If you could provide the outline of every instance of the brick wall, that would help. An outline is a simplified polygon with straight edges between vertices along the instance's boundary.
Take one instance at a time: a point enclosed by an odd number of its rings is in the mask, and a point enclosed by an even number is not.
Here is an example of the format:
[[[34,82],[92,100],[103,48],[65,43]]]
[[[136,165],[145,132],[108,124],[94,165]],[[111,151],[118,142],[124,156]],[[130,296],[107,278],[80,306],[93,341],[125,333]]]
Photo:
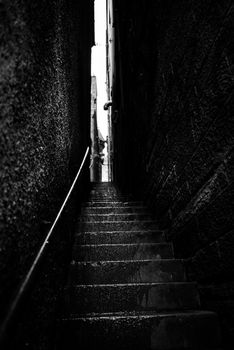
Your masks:
[[[234,189],[233,185],[234,105],[233,87],[234,83],[234,40],[234,5],[232,1],[169,1],[130,2],[126,4],[116,1],[121,52],[119,63],[123,73],[119,69],[119,79],[122,79],[124,106],[117,126],[117,135],[127,135],[121,143],[126,144],[124,153],[120,154],[119,168],[121,173],[127,172],[125,186],[139,192],[143,193],[162,227],[167,230],[169,239],[174,242],[176,256],[186,258],[189,277],[199,282],[203,306],[205,308],[217,310],[221,318],[226,345],[234,343],[234,295],[233,290],[234,282],[234,215],[233,211]],[[119,181],[124,185],[124,178]]]
[[[0,1],[0,108],[1,112],[0,129],[1,176],[0,211],[0,288],[1,318],[7,309],[10,301],[18,287],[44,239],[48,229],[77,170],[89,141],[90,55],[90,48],[93,42],[93,2],[53,0],[43,1],[13,0],[15,1]],[[51,286],[44,286],[35,298],[36,303],[41,303],[43,294],[47,296],[47,307],[52,311],[59,286],[58,265],[56,271],[56,263],[61,262],[64,251],[58,250],[64,246],[57,239],[57,243],[58,252],[50,259],[45,272],[48,281],[55,272],[57,276],[51,278],[56,285],[54,290],[50,290]],[[41,315],[33,313],[31,321],[36,325],[35,319],[42,317],[44,323],[49,319],[45,309],[40,311]],[[35,344],[23,344],[35,349],[38,344],[33,336],[39,338],[36,326],[31,340]],[[40,339],[40,348],[43,348],[43,339]]]

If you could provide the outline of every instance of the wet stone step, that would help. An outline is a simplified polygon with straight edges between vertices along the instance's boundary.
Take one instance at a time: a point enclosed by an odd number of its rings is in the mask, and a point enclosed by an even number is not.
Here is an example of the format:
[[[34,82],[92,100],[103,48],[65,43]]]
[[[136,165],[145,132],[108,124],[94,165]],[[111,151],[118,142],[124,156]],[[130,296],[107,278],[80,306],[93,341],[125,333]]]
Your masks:
[[[103,214],[90,214],[86,215],[84,214],[79,217],[79,221],[84,222],[90,222],[109,221],[123,221],[130,220],[128,221],[139,220],[145,220],[143,221],[149,220],[147,221],[152,220],[152,217],[147,213],[126,213],[110,214],[107,213]]]
[[[181,260],[169,259],[159,259],[157,260],[146,260],[112,261],[84,262],[72,262],[70,268],[70,283],[74,284],[88,284],[131,283],[171,282],[181,282],[185,281],[185,274],[183,265]]]
[[[117,189],[113,187],[111,188],[112,187],[107,188],[107,187],[102,188],[98,188],[94,187],[96,188],[91,189],[90,193],[91,195],[98,194],[118,194],[122,195],[122,193]]]
[[[105,187],[99,187],[101,186],[97,187],[96,186],[92,188],[91,187],[90,194],[94,194],[98,193],[96,194],[102,193],[100,194],[111,193],[115,193],[123,195],[123,193],[117,188],[113,186],[113,187],[108,186],[110,187],[103,186]],[[130,195],[128,192],[127,195]],[[126,193],[125,194],[126,196]]]
[[[129,198],[120,197],[114,196],[116,197],[110,196],[112,197],[91,197],[93,198],[89,197],[88,200],[88,202],[103,202],[110,203],[114,201],[114,202],[123,203],[127,202],[131,202],[134,200]]]
[[[133,194],[129,193],[124,193],[117,188],[115,187],[102,187],[104,188],[98,187],[94,187],[89,191],[90,195],[102,195],[111,194],[115,194],[123,196],[133,196]]]
[[[172,245],[168,243],[142,243],[140,244],[118,244],[86,245],[75,245],[73,249],[73,259],[76,261],[90,261],[107,260],[111,261],[116,260],[138,260],[168,258],[173,258],[173,252]]]
[[[104,195],[89,195],[88,197],[88,201],[124,201],[122,202],[131,201],[136,201],[136,199],[132,197],[128,196],[124,196],[115,194],[106,194]]]
[[[84,231],[88,232],[107,231],[122,231],[131,230],[135,231],[140,230],[153,230],[158,228],[156,221],[148,220],[143,221],[143,220],[139,221],[138,220],[134,221],[117,221],[87,222],[80,222],[77,226],[77,231]]]
[[[85,285],[70,287],[66,292],[67,296],[66,300],[67,310],[70,314],[82,314],[95,312],[99,313],[129,311],[134,311],[153,310],[157,311],[168,310],[180,310],[197,308],[200,306],[196,283],[188,283],[183,283],[131,284],[93,285]]]
[[[82,349],[105,349],[146,350],[153,349],[157,350],[172,349],[187,349],[206,350],[217,349],[220,344],[220,336],[217,317],[214,313],[206,311],[186,311],[188,312],[168,313],[142,313],[102,315],[101,314],[93,315],[89,317],[64,319],[61,325],[64,337],[60,339],[60,349],[77,349],[77,344],[82,344]]]
[[[143,202],[139,201],[115,201],[111,200],[113,201],[90,201],[84,202],[83,207],[101,207],[105,206],[110,207],[108,206],[116,207],[121,206],[119,207],[128,206],[143,206]]]
[[[133,197],[129,195],[125,195],[115,192],[111,191],[113,192],[91,192],[89,195],[90,200],[98,198],[103,198],[105,201],[106,197],[108,199],[120,198],[125,200],[126,199],[130,200],[128,199],[134,200],[134,198]]]
[[[104,181],[100,182],[91,182],[90,185],[91,188],[101,188],[105,187],[109,188],[111,187],[112,189],[112,187],[116,188],[117,187],[114,182],[107,181]]]
[[[132,202],[133,200],[133,199],[121,197],[113,196],[109,197],[91,197],[93,198],[89,197],[87,200],[87,202],[101,202],[110,203],[114,202],[119,203]]]
[[[159,230],[154,230],[128,231],[109,231],[103,232],[105,231],[95,232],[80,232],[76,234],[75,239],[76,244],[119,244],[142,243],[159,243],[165,241],[165,237],[164,232]]]
[[[125,214],[129,214],[131,213],[136,214],[145,213],[146,211],[145,207],[126,206],[118,207],[111,206],[109,207],[91,207],[83,208],[82,210],[82,214],[87,215],[92,214],[121,214],[121,213]]]

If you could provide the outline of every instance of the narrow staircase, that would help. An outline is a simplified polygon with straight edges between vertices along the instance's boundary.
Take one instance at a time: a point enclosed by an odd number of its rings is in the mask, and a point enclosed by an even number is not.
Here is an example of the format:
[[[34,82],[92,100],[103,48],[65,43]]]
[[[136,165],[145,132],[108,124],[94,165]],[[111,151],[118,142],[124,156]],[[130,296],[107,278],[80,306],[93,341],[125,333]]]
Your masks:
[[[172,243],[166,242],[164,233],[157,228],[157,224],[142,203],[134,201],[119,194],[115,187],[110,183],[101,183],[93,186],[89,200],[84,206],[77,228],[68,284],[66,288],[66,312],[62,321],[59,349],[139,349],[144,350],[155,349],[159,350],[170,349],[194,349],[198,350],[218,349],[220,344],[220,337],[217,316],[214,312],[200,310],[199,296],[196,283],[187,282],[182,260],[174,259]]]

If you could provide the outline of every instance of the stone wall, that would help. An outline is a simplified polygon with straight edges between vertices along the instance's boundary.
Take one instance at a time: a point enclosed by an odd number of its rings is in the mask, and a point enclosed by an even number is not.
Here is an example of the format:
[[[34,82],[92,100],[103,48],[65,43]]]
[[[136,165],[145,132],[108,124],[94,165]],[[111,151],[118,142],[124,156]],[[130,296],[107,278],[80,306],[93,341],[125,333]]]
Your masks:
[[[233,185],[234,105],[233,87],[234,79],[234,5],[232,1],[208,1],[196,0],[168,1],[131,1],[127,4],[116,0],[118,35],[118,49],[121,54],[118,64],[118,77],[119,119],[115,126],[116,132],[116,144],[124,134],[123,151],[119,145],[119,153],[116,157],[120,174],[119,181],[122,185],[144,195],[159,221],[160,227],[168,231],[168,239],[174,242],[176,256],[187,259],[188,274],[190,278],[199,282],[203,308],[213,309],[219,312],[226,345],[234,343],[234,258],[234,215],[233,211],[234,189]]]
[[[1,179],[0,208],[0,282],[1,318],[8,307],[9,303],[23,278],[44,238],[46,233],[77,170],[89,141],[90,56],[90,49],[93,42],[93,1],[76,1],[54,0],[46,1],[6,0],[0,2],[0,109],[1,113],[0,126]],[[54,271],[50,270],[46,273],[48,280]]]

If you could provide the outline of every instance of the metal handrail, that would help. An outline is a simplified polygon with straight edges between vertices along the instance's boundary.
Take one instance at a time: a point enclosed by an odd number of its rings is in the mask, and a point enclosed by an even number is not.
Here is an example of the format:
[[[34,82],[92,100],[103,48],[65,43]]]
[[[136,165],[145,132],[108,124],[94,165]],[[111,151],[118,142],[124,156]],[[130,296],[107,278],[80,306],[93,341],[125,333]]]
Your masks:
[[[21,300],[22,300],[24,295],[31,280],[34,272],[40,261],[42,257],[46,247],[49,243],[49,238],[50,240],[53,230],[56,225],[67,202],[74,187],[83,168],[85,162],[89,153],[89,146],[88,146],[79,169],[75,178],[60,209],[48,233],[31,266],[25,278],[22,283],[16,296],[11,305],[8,313],[5,319],[2,324],[0,332],[0,344],[4,340],[7,329],[9,324],[15,313],[15,312],[19,305]]]

